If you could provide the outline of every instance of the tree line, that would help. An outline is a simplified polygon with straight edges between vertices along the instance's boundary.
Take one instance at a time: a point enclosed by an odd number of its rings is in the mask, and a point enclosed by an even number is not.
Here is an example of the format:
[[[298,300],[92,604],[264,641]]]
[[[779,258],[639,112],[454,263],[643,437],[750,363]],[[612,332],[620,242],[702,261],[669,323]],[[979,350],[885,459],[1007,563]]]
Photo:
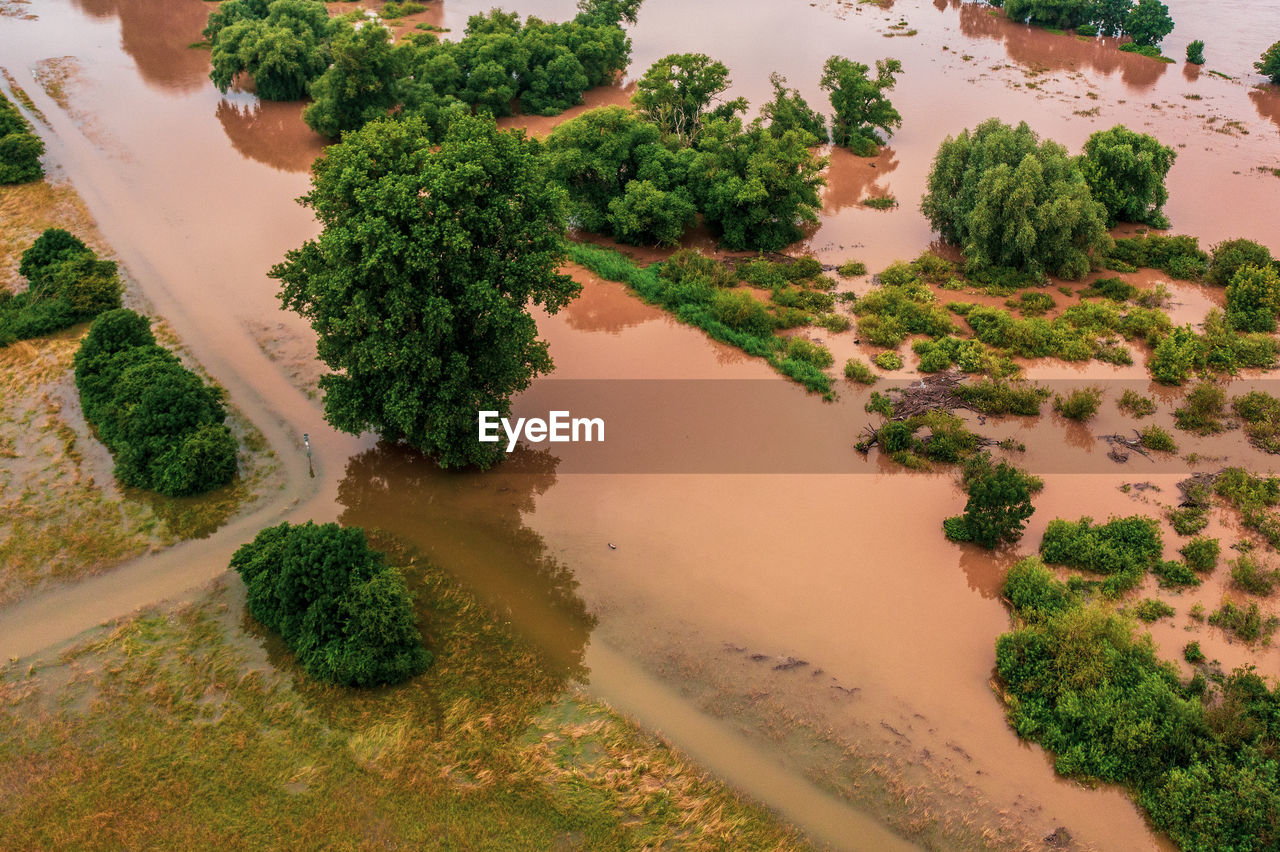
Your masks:
[[[39,158],[44,152],[44,143],[34,132],[30,124],[12,103],[0,92],[0,185],[17,184],[35,181],[43,177],[44,171]]]

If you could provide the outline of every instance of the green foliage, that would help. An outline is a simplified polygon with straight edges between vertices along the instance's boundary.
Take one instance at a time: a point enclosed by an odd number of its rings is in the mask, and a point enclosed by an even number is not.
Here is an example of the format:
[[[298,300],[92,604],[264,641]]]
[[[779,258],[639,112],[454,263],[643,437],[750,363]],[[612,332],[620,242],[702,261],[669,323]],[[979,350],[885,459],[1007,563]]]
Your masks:
[[[867,268],[865,264],[859,261],[850,260],[841,265],[837,270],[839,275],[845,278],[862,276],[866,274]]]
[[[779,136],[772,135],[759,119],[744,128],[737,116],[711,120],[699,136],[688,172],[688,184],[705,220],[726,248],[733,250],[755,249],[769,251],[778,250],[802,237],[802,225],[817,222],[817,211],[822,207],[818,188],[826,182],[820,174],[826,162],[813,156],[809,149],[811,137],[801,131],[788,131]]]
[[[388,29],[367,23],[359,28],[339,27],[331,40],[332,65],[309,86],[313,102],[304,109],[303,118],[312,129],[325,136],[336,138],[344,132],[357,129],[368,122],[384,115],[400,102],[399,80],[407,74],[412,47],[393,47]]]
[[[1184,235],[1169,236],[1148,234],[1141,236],[1117,239],[1108,254],[1107,261],[1110,266],[1117,260],[1132,267],[1144,267],[1160,269],[1176,279],[1197,281],[1206,273],[1210,257],[1198,247],[1198,238]]]
[[[1186,506],[1169,509],[1166,514],[1177,535],[1188,536],[1193,535],[1203,530],[1208,525],[1207,508],[1200,506]]]
[[[1272,595],[1280,581],[1280,570],[1266,568],[1251,555],[1246,553],[1231,562],[1231,583],[1233,587],[1249,593],[1264,596]]]
[[[1199,356],[1200,350],[1199,340],[1194,331],[1188,325],[1173,330],[1158,342],[1148,362],[1148,369],[1155,380],[1165,384],[1176,385],[1181,384],[1188,379]]]
[[[762,105],[760,109],[761,116],[767,123],[770,133],[779,137],[790,130],[802,131],[809,134],[816,143],[825,143],[828,137],[825,117],[810,107],[798,90],[786,88],[786,78],[775,72],[770,75],[770,81],[774,94],[773,100]]]
[[[1073,390],[1065,397],[1060,394],[1055,395],[1053,409],[1066,418],[1082,422],[1091,419],[1097,412],[1101,402],[1102,392],[1100,388],[1094,387]]]
[[[851,358],[846,361],[844,368],[844,374],[847,379],[866,385],[871,385],[878,381],[878,377],[874,372],[866,363]]]
[[[301,525],[284,524],[261,531],[254,540],[238,549],[230,561],[245,583],[248,609],[256,620],[279,634],[313,678],[345,686],[368,687],[399,683],[425,671],[431,660],[418,631],[407,586],[400,572],[388,565],[383,554],[369,548],[363,530],[332,524],[317,525],[310,521]]]
[[[1114,596],[1139,584],[1145,572],[1151,569],[1160,561],[1164,549],[1158,521],[1140,516],[1131,516],[1124,518],[1113,518],[1101,526],[1095,526],[1091,518],[1085,517],[1075,523],[1059,519],[1049,522],[1040,545],[1040,554],[1046,563],[1066,565],[1109,576],[1101,588],[1105,595]]]
[[[1191,664],[1195,664],[1204,662],[1206,658],[1198,642],[1194,641],[1188,643],[1184,646],[1183,655],[1185,661]]]
[[[1050,294],[1040,291],[1022,291],[1016,300],[1012,298],[1006,301],[1006,306],[1017,310],[1025,317],[1040,316],[1056,308],[1056,302]]]
[[[1243,641],[1252,643],[1259,641],[1266,642],[1280,624],[1280,620],[1274,616],[1264,616],[1256,602],[1251,602],[1246,606],[1237,604],[1229,600],[1223,602],[1220,608],[1208,616],[1208,623],[1233,634]]]
[[[1039,622],[1078,605],[1078,597],[1048,569],[1038,556],[1029,556],[1020,560],[1008,569],[1001,593],[1018,615],[1026,621]]]
[[[45,173],[39,158],[45,151],[43,140],[35,134],[30,124],[10,101],[0,92],[0,185],[25,183],[41,179]]]
[[[1170,617],[1175,614],[1174,608],[1161,600],[1148,598],[1143,600],[1133,607],[1133,614],[1139,619],[1147,623],[1151,623],[1163,618]]]
[[[1152,415],[1157,411],[1157,405],[1153,400],[1131,389],[1126,389],[1122,394],[1118,402],[1119,409],[1135,417],[1141,418]]]
[[[832,128],[833,144],[848,148],[860,156],[874,156],[884,141],[881,132],[889,135],[902,124],[902,117],[892,105],[885,93],[893,89],[896,83],[895,76],[901,73],[902,67],[898,60],[889,58],[876,61],[876,77],[869,76],[870,67],[839,56],[831,56],[824,65],[820,85],[827,92],[833,109]]]
[[[900,356],[895,352],[890,351],[878,353],[873,359],[874,363],[882,369],[890,371],[898,370],[903,367],[903,362]]]
[[[1151,572],[1159,578],[1161,586],[1177,588],[1198,586],[1201,580],[1186,563],[1172,560],[1158,560],[1151,566]]]
[[[105,312],[95,320],[75,357],[77,384],[85,417],[116,458],[115,475],[124,485],[156,491],[167,496],[184,496],[206,492],[230,483],[237,470],[237,444],[225,424],[221,389],[205,385],[197,375],[183,367],[176,357],[155,343],[146,318],[124,308]]]
[[[1254,445],[1268,453],[1280,453],[1280,399],[1260,391],[1254,391],[1235,398],[1232,403],[1233,412],[1244,421],[1244,431]]]
[[[1178,448],[1172,436],[1167,430],[1155,425],[1149,425],[1142,430],[1139,435],[1139,440],[1142,446],[1148,449],[1162,452],[1177,453]]]
[[[1183,557],[1188,567],[1198,572],[1211,572],[1217,567],[1221,549],[1219,539],[1205,536],[1196,536],[1180,549],[1180,553]]]
[[[1138,0],[1125,22],[1125,30],[1137,45],[1155,47],[1173,30],[1174,24],[1166,5],[1158,0]]]
[[[405,0],[405,2],[395,2],[395,0],[387,0],[377,14],[384,19],[396,19],[421,12],[427,7],[412,0]]]
[[[1128,130],[1123,124],[1092,134],[1085,144],[1080,166],[1094,198],[1105,206],[1107,213],[1107,227],[1114,227],[1119,221],[1145,223],[1157,227],[1168,227],[1168,222],[1161,211],[1168,196],[1165,179],[1176,158],[1175,150],[1163,145],[1154,137]]]
[[[1220,419],[1225,414],[1226,394],[1222,388],[1210,381],[1205,380],[1198,383],[1188,392],[1183,405],[1174,410],[1175,423],[1177,428],[1203,435],[1214,434],[1225,430],[1226,426]]]
[[[1205,279],[1210,283],[1224,287],[1230,284],[1238,270],[1246,266],[1267,267],[1273,263],[1271,252],[1267,247],[1251,240],[1241,238],[1222,242],[1212,248],[1212,257],[1205,274]]]
[[[633,103],[642,116],[659,127],[662,133],[676,137],[682,146],[689,146],[698,139],[709,119],[714,117],[729,118],[746,109],[746,102],[740,99],[723,103],[721,97],[731,84],[726,66],[704,54],[669,54],[653,63],[637,83]]]
[[[326,418],[337,428],[356,434],[371,429],[391,441],[404,441],[434,456],[442,466],[487,466],[501,458],[499,446],[477,442],[476,410],[508,412],[511,397],[553,366],[545,342],[539,340],[530,302],[554,314],[581,289],[558,269],[565,256],[565,205],[563,192],[548,180],[538,145],[517,132],[499,131],[488,117],[460,117],[436,147],[422,118],[410,117],[400,120],[380,119],[346,136],[314,167],[311,191],[302,199],[324,226],[320,236],[292,251],[270,273],[281,282],[281,302],[308,319],[318,334],[318,355],[334,372],[321,378]]]
[[[1277,41],[1264,51],[1259,60],[1254,63],[1254,68],[1260,73],[1270,78],[1272,83],[1280,84],[1280,41]]]
[[[974,457],[966,467],[965,476],[968,498],[962,518],[968,539],[990,550],[1003,542],[1016,542],[1021,538],[1026,520],[1035,512],[1030,499],[1033,491],[1038,490],[1039,481],[1004,461],[994,464],[986,454]]]
[[[1043,402],[1050,396],[1050,391],[1039,386],[1005,381],[998,379],[985,379],[969,384],[959,385],[956,390],[957,394],[976,411],[995,416],[1009,415],[1028,416],[1039,416]]]
[[[1070,278],[1081,278],[1112,244],[1106,232],[1106,208],[1094,199],[1079,165],[1059,144],[1041,141],[1025,122],[1014,128],[990,118],[974,131],[947,138],[940,146],[930,172],[922,210],[945,241],[959,245],[970,263],[979,268],[998,266],[1011,267],[1037,276],[1045,273]]]
[[[1159,60],[1166,62],[1172,62],[1173,60],[1165,58],[1158,47],[1153,45],[1140,45],[1135,42],[1128,42],[1119,46],[1119,50],[1123,52],[1132,53]]]
[[[1214,484],[1214,491],[1225,499],[1240,512],[1241,522],[1244,527],[1258,532],[1273,548],[1280,549],[1280,518],[1271,510],[1280,503],[1280,478],[1256,476],[1241,468],[1227,468],[1218,474]]]
[[[1262,267],[1249,265],[1241,267],[1235,271],[1226,290],[1226,317],[1231,327],[1240,331],[1251,332],[1274,333],[1277,326],[1277,317],[1280,313],[1280,274],[1271,264]]]
[[[225,93],[236,74],[247,73],[253,76],[258,95],[265,100],[299,100],[307,94],[308,85],[325,71],[330,61],[328,42],[335,28],[323,3],[312,0],[273,0],[264,6],[247,4],[236,10],[234,22],[215,26],[212,20],[206,32],[212,31],[211,78],[219,89]]]
[[[120,306],[122,287],[115,262],[101,260],[78,238],[63,229],[51,228],[43,232],[22,255],[18,272],[28,278],[29,287],[18,295],[0,294],[0,348],[15,341],[47,335],[92,318],[104,312]]]
[[[1186,60],[1188,64],[1201,65],[1205,64],[1205,58],[1204,54],[1205,42],[1202,40],[1193,40],[1186,46]]]
[[[717,291],[712,294],[711,309],[716,319],[733,329],[757,336],[767,337],[773,333],[774,321],[764,304],[747,292],[735,291]]]
[[[1038,318],[1015,319],[1008,311],[1000,308],[976,305],[967,309],[964,316],[978,340],[994,348],[1027,358],[1056,357],[1070,361],[1080,361],[1095,358],[1117,363],[1131,363],[1131,357],[1126,349],[1105,342],[1117,332],[1129,337],[1144,337],[1163,314],[1137,308],[1125,317],[1112,304],[1086,302],[1068,308],[1051,322]]]
[[[784,358],[797,361],[822,369],[831,366],[834,362],[834,357],[825,346],[802,337],[791,337],[787,339]]]
[[[696,221],[697,209],[688,192],[683,187],[667,190],[648,180],[634,180],[627,183],[621,197],[613,198],[608,204],[608,226],[615,238],[624,243],[639,245],[652,244],[669,247],[677,244],[685,232]]]

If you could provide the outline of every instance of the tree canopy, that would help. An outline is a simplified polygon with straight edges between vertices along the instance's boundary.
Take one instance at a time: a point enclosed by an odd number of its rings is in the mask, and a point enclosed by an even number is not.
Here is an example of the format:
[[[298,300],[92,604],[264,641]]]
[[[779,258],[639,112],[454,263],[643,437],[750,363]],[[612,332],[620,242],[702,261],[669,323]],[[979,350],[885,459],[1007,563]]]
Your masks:
[[[1280,273],[1271,265],[1261,266],[1247,265],[1236,270],[1226,290],[1226,315],[1230,326],[1239,331],[1271,333],[1276,332],[1277,318],[1280,314]]]
[[[675,136],[681,145],[689,146],[696,140],[711,117],[728,117],[746,109],[746,103],[742,98],[724,102],[721,97],[731,85],[728,69],[724,64],[700,53],[687,54],[671,54],[660,59],[649,68],[638,82],[633,102],[638,111],[650,121],[657,125],[663,133]]]
[[[1025,122],[1014,129],[994,118],[943,142],[934,159],[921,209],[946,241],[961,246],[968,261],[978,267],[1011,267],[1037,275],[1046,273],[1076,279],[1089,271],[1092,261],[1112,245],[1106,230],[1106,207],[1094,199],[1078,162],[1054,141],[1041,141]]]
[[[901,62],[891,58],[876,61],[876,77],[869,77],[870,67],[839,56],[832,56],[825,63],[820,84],[828,93],[833,110],[832,125],[832,138],[835,145],[846,147],[861,156],[873,156],[884,142],[879,132],[890,134],[902,124],[902,118],[884,93],[895,86],[895,76],[902,71]]]
[[[1165,4],[1157,0],[1138,0],[1126,19],[1125,31],[1138,46],[1156,46],[1174,29],[1174,23]]]
[[[775,72],[769,76],[774,95],[773,99],[761,106],[760,113],[772,135],[780,136],[789,130],[799,130],[809,133],[817,143],[825,142],[828,138],[826,120],[824,116],[811,108],[798,90],[786,88],[786,78]]]
[[[1026,521],[1034,512],[1030,496],[1041,484],[1038,480],[1003,461],[993,464],[986,453],[973,457],[966,465],[964,478],[968,498],[963,515],[949,519],[943,524],[946,535],[955,541],[971,541],[989,549],[994,548],[1002,542],[1015,542],[1021,538]]]
[[[335,138],[345,131],[356,129],[371,120],[385,114],[400,102],[399,82],[408,72],[413,45],[392,46],[389,30],[381,26],[367,24],[359,28],[341,27],[335,33],[330,45],[332,65],[310,85],[310,93],[314,101],[303,111],[303,118],[312,129],[323,135]]]
[[[50,334],[120,306],[122,287],[115,262],[102,260],[76,236],[62,229],[50,228],[43,232],[21,256],[18,272],[29,280],[27,290],[14,295],[6,291],[0,294],[0,347],[15,341]]]
[[[1104,36],[1130,35],[1138,46],[1155,47],[1174,27],[1167,7],[1159,0],[1093,0],[995,0],[992,5],[1003,6],[1007,17],[1016,21],[1023,21],[1039,26],[1058,29],[1080,28],[1081,32],[1095,32]]]
[[[1123,124],[1092,134],[1086,142],[1080,164],[1094,198],[1106,207],[1108,228],[1121,221],[1143,223],[1162,228],[1170,225],[1161,210],[1168,197],[1165,179],[1176,158],[1176,152],[1152,136],[1128,130]]]
[[[401,573],[387,564],[384,554],[370,548],[363,530],[331,523],[320,525],[309,522],[297,526],[286,523],[264,530],[234,553],[230,564],[245,582],[248,609],[256,620],[280,634],[310,675],[322,681],[346,686],[369,687],[400,683],[426,670],[431,660],[418,631],[410,594]]]
[[[545,342],[538,340],[530,303],[554,313],[578,293],[579,285],[557,271],[565,256],[566,199],[563,190],[549,179],[538,143],[515,131],[499,131],[491,118],[464,116],[451,123],[437,147],[424,120],[411,115],[403,119],[379,119],[348,135],[315,164],[311,191],[302,199],[324,226],[320,236],[292,251],[270,274],[281,282],[281,302],[310,320],[318,335],[318,356],[334,371],[321,379],[326,417],[338,429],[358,433],[370,428],[389,440],[406,442],[434,456],[443,467],[486,466],[496,461],[502,449],[477,442],[477,410],[509,411],[510,397],[553,366]]]
[[[253,76],[258,95],[265,100],[295,100],[306,96],[310,82],[324,72],[330,61],[328,42],[337,25],[330,20],[325,4],[316,0],[274,0],[266,5],[240,0],[232,0],[239,5],[214,20],[212,17],[223,10],[215,10],[206,30],[211,39],[211,79],[220,90],[225,92],[237,74],[247,73]]]
[[[1280,41],[1277,41],[1264,51],[1259,60],[1254,63],[1255,70],[1269,78],[1272,83],[1280,84]]]

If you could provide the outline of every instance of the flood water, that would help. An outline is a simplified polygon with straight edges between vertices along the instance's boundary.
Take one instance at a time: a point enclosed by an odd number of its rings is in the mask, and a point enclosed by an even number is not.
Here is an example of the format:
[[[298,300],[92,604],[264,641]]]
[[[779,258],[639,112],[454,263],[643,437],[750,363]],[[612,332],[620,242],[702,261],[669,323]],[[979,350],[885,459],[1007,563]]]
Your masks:
[[[1026,464],[1047,481],[1022,547],[992,555],[947,543],[938,524],[964,505],[952,473],[908,474],[850,449],[865,421],[864,391],[842,386],[840,403],[826,404],[777,378],[766,365],[716,343],[579,269],[584,295],[558,315],[540,319],[558,369],[519,404],[545,407],[552,381],[642,379],[759,382],[768,405],[745,402],[685,423],[689,432],[731,434],[770,466],[729,475],[709,471],[695,441],[658,473],[583,473],[566,457],[523,451],[490,474],[446,475],[408,451],[332,432],[306,389],[311,332],[300,319],[279,309],[266,270],[317,228],[297,203],[322,142],[300,122],[298,104],[261,104],[248,92],[218,93],[207,80],[207,53],[192,48],[211,6],[198,0],[48,0],[25,8],[37,19],[0,18],[0,62],[48,118],[49,161],[76,185],[142,292],[276,447],[292,484],[287,499],[255,524],[305,517],[388,528],[472,586],[566,673],[835,848],[885,848],[884,823],[931,846],[1031,846],[1062,825],[1083,848],[1161,848],[1125,794],[1059,780],[1042,750],[1017,740],[990,685],[996,636],[1009,625],[998,591],[1004,569],[1058,516],[1158,513],[1184,470],[1141,459],[1117,467],[1094,435],[1129,429],[1110,401],[1087,429],[1054,418],[986,425],[987,432],[1027,442]],[[737,94],[761,101],[775,69],[820,107],[819,66],[833,52],[864,61],[894,55],[905,67],[893,99],[905,122],[881,156],[867,161],[835,152],[820,225],[801,248],[834,263],[854,256],[875,269],[928,248],[933,237],[916,204],[940,139],[994,115],[1020,121],[1076,151],[1091,132],[1122,121],[1178,148],[1166,210],[1176,229],[1206,243],[1243,235],[1280,247],[1280,180],[1257,167],[1280,167],[1280,92],[1255,88],[1249,65],[1280,29],[1277,4],[1169,2],[1179,26],[1164,44],[1173,57],[1194,37],[1206,40],[1209,64],[1200,72],[1006,22],[981,5],[950,2],[831,3],[647,0],[635,29],[631,79],[667,52],[706,51],[730,66]],[[69,599],[85,608],[85,626],[219,574],[233,546],[253,534],[246,520],[228,535],[184,546]],[[1030,375],[1081,383],[1122,379],[1149,393],[1142,368],[1032,364]],[[1165,656],[1177,657],[1192,602],[1216,606],[1220,583],[1173,601],[1180,615],[1154,631]],[[1277,651],[1251,652],[1202,628],[1196,637],[1227,665],[1255,661],[1268,675],[1280,672]],[[1269,470],[1236,433],[1200,445],[1179,435],[1183,448]],[[493,3],[433,0],[432,18],[460,33],[467,16]],[[24,651],[41,647],[41,625],[56,601],[37,602],[5,619],[29,627]],[[1216,296],[1196,286],[1166,282],[1193,321]],[[508,3],[551,20],[571,16],[570,1]],[[839,360],[858,350],[851,334],[824,334]],[[626,100],[626,81],[588,96],[592,105]],[[889,193],[901,203],[887,212],[859,206],[860,198]],[[314,478],[297,448],[302,431],[312,436]],[[800,458],[830,465],[830,474],[804,473]],[[1120,489],[1149,481],[1159,492]],[[1233,535],[1216,520],[1209,534]]]

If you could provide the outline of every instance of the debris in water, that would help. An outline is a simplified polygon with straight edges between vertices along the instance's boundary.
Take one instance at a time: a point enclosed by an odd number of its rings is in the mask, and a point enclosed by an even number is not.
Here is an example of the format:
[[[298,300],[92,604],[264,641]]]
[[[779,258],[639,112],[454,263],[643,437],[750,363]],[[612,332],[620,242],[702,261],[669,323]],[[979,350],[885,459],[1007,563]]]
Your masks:
[[[807,661],[798,659],[788,656],[772,667],[776,671],[785,671],[790,670],[808,665]]]

